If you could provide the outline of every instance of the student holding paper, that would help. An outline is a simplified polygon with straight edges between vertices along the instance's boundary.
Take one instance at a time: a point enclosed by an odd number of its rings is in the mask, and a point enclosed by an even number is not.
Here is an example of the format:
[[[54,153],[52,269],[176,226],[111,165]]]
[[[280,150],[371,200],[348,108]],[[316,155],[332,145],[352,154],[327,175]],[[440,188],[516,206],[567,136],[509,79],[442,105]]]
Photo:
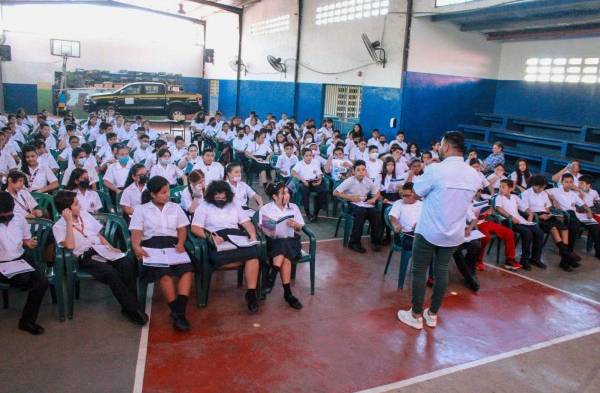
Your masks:
[[[292,169],[292,176],[296,178],[301,182],[300,191],[302,198],[302,202],[307,218],[312,222],[317,221],[318,214],[321,208],[326,206],[327,190],[323,181],[323,175],[319,162],[315,160],[311,149],[307,148],[302,150],[303,160],[298,162]],[[311,192],[317,193],[314,203],[314,214],[310,214],[310,201],[309,196]]]
[[[416,195],[413,188],[413,183],[407,182],[402,186],[401,193],[402,199],[395,201],[393,204],[389,214],[390,221],[396,234],[402,233],[406,235],[403,238],[402,246],[404,250],[411,251],[413,246],[414,234],[415,229],[422,210],[422,202],[416,198]]]
[[[495,208],[499,214],[512,222],[512,230],[521,236],[521,259],[520,264],[524,270],[531,270],[531,265],[546,269],[546,265],[541,260],[544,235],[543,231],[533,222],[526,219],[519,214],[519,197],[513,194],[514,184],[513,180],[504,179],[500,181],[500,192],[495,201]]]
[[[266,190],[272,201],[261,208],[259,212],[259,221],[263,230],[267,236],[267,250],[272,263],[264,288],[267,293],[271,292],[277,276],[281,276],[284,292],[284,298],[291,307],[298,310],[304,306],[292,293],[290,285],[292,266],[292,261],[296,260],[301,254],[301,242],[299,233],[304,225],[304,221],[298,206],[290,202],[290,191],[283,181],[275,184],[269,184]]]
[[[257,286],[259,270],[259,262],[256,246],[242,247],[237,247],[232,244],[230,236],[245,236],[251,243],[256,241],[256,230],[250,219],[241,208],[233,202],[234,196],[230,186],[224,181],[213,181],[207,188],[203,203],[197,209],[192,221],[192,233],[201,238],[209,239],[210,246],[209,253],[210,263],[218,268],[225,268],[236,267],[244,263],[244,267],[247,289],[245,297],[250,313],[256,313],[259,306],[257,292]]]
[[[180,206],[170,201],[170,191],[168,179],[157,176],[150,179],[142,196],[142,204],[135,208],[129,228],[132,236],[132,248],[137,258],[141,261],[151,256],[145,249],[169,249],[181,254],[186,252],[184,246],[187,236],[188,218]],[[150,281],[155,281],[159,283],[161,290],[168,303],[173,321],[174,330],[185,331],[190,330],[190,325],[185,316],[187,302],[191,291],[194,267],[191,262],[174,264],[159,267],[142,265],[140,274],[148,277]],[[179,278],[176,285],[175,278]]]
[[[138,303],[134,261],[124,256],[120,250],[114,248],[101,234],[102,226],[95,218],[86,211],[82,210],[75,193],[71,191],[61,190],[54,197],[55,206],[62,217],[53,225],[53,234],[56,242],[66,249],[70,250],[74,257],[78,259],[80,268],[89,273],[96,279],[109,286],[113,294],[121,305],[123,314],[135,324],[143,325],[148,321],[148,317]],[[98,250],[107,250],[102,252],[103,256]]]
[[[23,215],[14,215],[15,203],[10,194],[4,191],[0,191],[0,265],[12,261],[23,260],[33,267],[32,262],[25,253],[24,246],[31,250],[37,246],[37,240],[31,237],[30,227]],[[40,306],[48,286],[48,281],[38,270],[33,270],[14,275],[9,278],[0,273],[0,282],[7,283],[13,287],[28,290],[28,296],[18,325],[19,329],[26,331],[34,335],[39,335],[44,332],[44,328],[36,323]]]

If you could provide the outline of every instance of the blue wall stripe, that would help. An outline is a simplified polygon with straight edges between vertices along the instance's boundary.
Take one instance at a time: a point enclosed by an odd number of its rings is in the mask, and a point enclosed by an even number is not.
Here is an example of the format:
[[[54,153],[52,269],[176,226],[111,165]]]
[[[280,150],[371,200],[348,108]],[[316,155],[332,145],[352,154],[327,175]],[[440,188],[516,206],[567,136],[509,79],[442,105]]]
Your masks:
[[[31,84],[9,83],[3,83],[5,108],[7,112],[16,112],[17,109],[21,107],[25,108],[27,112],[35,114],[38,110],[37,95],[37,84]]]

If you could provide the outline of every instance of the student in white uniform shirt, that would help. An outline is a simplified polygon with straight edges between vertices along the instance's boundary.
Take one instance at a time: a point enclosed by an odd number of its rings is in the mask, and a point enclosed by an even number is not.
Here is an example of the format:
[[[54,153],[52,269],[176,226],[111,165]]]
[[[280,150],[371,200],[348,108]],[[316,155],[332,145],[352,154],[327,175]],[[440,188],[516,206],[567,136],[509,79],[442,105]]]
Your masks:
[[[91,188],[88,172],[85,169],[77,168],[72,172],[65,189],[70,191],[75,192],[80,205],[80,209],[91,214],[96,214],[99,210],[103,208],[103,205],[99,195],[96,191]]]
[[[151,161],[154,155],[154,154],[150,145],[150,140],[147,134],[143,134],[139,139],[139,147],[135,149],[133,159],[135,163],[146,163]]]
[[[285,300],[293,309],[300,310],[304,305],[292,294],[291,285],[291,279],[292,263],[301,256],[301,241],[300,233],[305,223],[298,206],[290,202],[290,191],[284,182],[274,184],[269,184],[266,191],[273,201],[260,208],[259,214],[259,222],[267,238],[267,251],[269,258],[272,262],[265,284],[264,291],[270,293],[278,276],[281,276]],[[278,224],[273,223],[285,217],[291,217]]]
[[[112,131],[112,126],[106,122],[102,122],[99,127],[99,131],[96,135],[95,144],[96,149],[99,149],[108,144],[108,134],[114,134]],[[115,136],[116,138],[116,133]]]
[[[295,148],[293,144],[289,142],[285,142],[284,147],[283,154],[279,155],[275,167],[277,169],[279,169],[281,177],[286,181],[291,178],[291,171],[294,166],[298,163],[298,157],[293,154]]]
[[[320,143],[325,143],[328,139],[332,137],[333,133],[333,121],[330,119],[325,119],[324,123],[323,121],[323,126],[318,130],[315,136],[315,142]]]
[[[186,157],[188,152],[186,147],[185,146],[185,142],[182,136],[178,136],[176,137],[175,138],[175,146],[172,148],[170,148],[171,153],[173,162],[177,164],[183,159]]]
[[[123,191],[120,195],[119,203],[122,209],[125,219],[129,220],[135,208],[142,203],[142,193],[146,188],[146,184],[149,179],[147,168],[142,164],[134,164],[131,168]]]
[[[246,155],[250,160],[251,170],[259,174],[260,183],[264,187],[267,182],[267,172],[271,170],[269,159],[273,152],[271,148],[270,143],[266,141],[267,131],[260,131],[257,135],[254,142],[250,143],[246,151]]]
[[[47,166],[55,173],[57,173],[59,169],[59,165],[51,154],[47,150],[44,142],[40,140],[36,140],[33,144],[38,154],[38,160],[39,164],[43,166]]]
[[[126,257],[113,261],[108,261],[100,257],[93,247],[95,245],[102,245],[109,246],[115,251],[121,252],[121,250],[114,249],[101,233],[102,225],[89,213],[81,209],[77,196],[74,192],[62,190],[54,196],[54,203],[62,217],[53,225],[53,234],[56,242],[66,249],[70,250],[79,261],[80,270],[87,272],[99,281],[109,286],[113,294],[122,307],[122,313],[132,322],[139,325],[145,325],[149,318],[143,311],[137,299],[137,289],[135,273],[135,261],[131,258]]]
[[[415,229],[421,213],[422,207],[422,202],[417,199],[411,182],[406,182],[402,187],[400,194],[402,198],[394,202],[389,212],[390,221],[396,234],[405,234],[402,239],[402,246],[404,250],[412,251]]]
[[[572,175],[573,179],[573,183],[574,189],[576,192],[579,185],[579,179],[581,176],[580,172],[581,168],[579,160],[572,160],[567,166],[552,176],[552,180],[556,183],[560,183],[561,179],[564,174],[568,174]]]
[[[375,206],[380,197],[379,184],[375,184],[368,176],[365,161],[359,160],[354,163],[354,172],[353,176],[348,178],[335,188],[333,193],[335,197],[340,198],[348,202],[349,214],[352,214],[354,218],[352,230],[349,241],[348,246],[351,250],[360,253],[365,253],[366,249],[362,247],[361,242],[365,221],[369,220],[371,227],[371,247],[373,251],[378,252],[381,250],[381,213],[377,210]]]
[[[24,217],[13,212],[15,204],[12,197],[6,191],[0,191],[0,264],[21,259],[25,260],[30,266],[35,267],[34,261],[25,252],[25,248],[32,249],[38,246],[37,239],[32,238],[29,225]],[[37,270],[33,271],[19,274],[9,279],[0,274],[0,283],[6,284],[19,289],[28,291],[27,299],[18,324],[19,329],[38,336],[44,332],[44,328],[36,323],[40,307],[49,284],[45,276]]]
[[[103,179],[105,187],[114,193],[117,193],[124,188],[130,170],[133,165],[133,163],[129,155],[129,149],[125,146],[120,145],[117,149],[116,162],[109,165]]]
[[[321,208],[326,208],[326,203],[328,190],[325,185],[323,173],[319,162],[315,160],[313,155],[312,150],[306,148],[302,150],[302,160],[297,163],[292,169],[291,174],[300,181],[300,191],[302,198],[302,203],[306,214],[309,221],[314,222],[318,221],[318,214]],[[310,210],[310,200],[309,196],[313,192],[317,194],[314,200],[313,213]]]
[[[398,145],[392,145],[390,149],[391,154],[395,161],[396,165],[396,177],[401,178],[405,177],[405,172],[409,169],[407,161],[403,153],[402,148]]]
[[[242,181],[242,165],[236,162],[229,163],[226,168],[226,181],[230,186],[234,194],[234,202],[240,207],[245,210],[249,210],[248,204],[250,199],[254,199],[259,208],[263,205],[262,197],[258,194],[246,183]]]
[[[98,117],[94,114],[92,114],[84,125],[82,129],[82,132],[85,137],[90,141],[94,141],[98,132],[99,126]]]
[[[224,170],[223,166],[219,163],[214,161],[215,155],[214,150],[208,148],[203,151],[201,160],[194,165],[194,169],[200,169],[204,173],[206,186],[207,186],[213,181],[219,180],[223,180],[224,176]]]
[[[397,131],[395,139],[389,143],[389,146],[391,150],[394,145],[401,147],[403,152],[407,151],[408,147],[407,143],[405,141],[405,135],[403,131]]]
[[[52,134],[51,133],[51,129],[49,125],[45,123],[41,123],[43,124],[40,124],[39,133],[44,139],[46,146],[49,150],[57,150],[57,144],[56,140]]]
[[[494,169],[494,171],[492,174],[488,175],[486,179],[490,183],[490,187],[494,189],[495,191],[499,190],[501,181],[507,179],[506,175],[505,174],[505,168],[503,164],[497,164]]]
[[[188,183],[185,189],[181,193],[181,198],[180,207],[189,215],[193,215],[203,200],[206,189],[204,173],[201,170],[197,169],[190,172],[188,179]]]
[[[360,160],[365,162],[369,160],[369,150],[367,146],[367,142],[363,139],[361,139],[358,143],[357,147],[356,147],[350,151],[349,155],[349,159],[354,162]]]
[[[213,266],[226,268],[244,265],[244,274],[246,279],[247,291],[245,297],[248,309],[252,313],[257,313],[259,306],[258,301],[257,286],[259,270],[259,260],[256,246],[238,248],[227,251],[217,251],[214,245],[222,244],[231,235],[246,236],[252,241],[256,240],[256,230],[250,219],[239,206],[233,202],[234,196],[230,186],[224,181],[214,181],[207,188],[204,200],[195,213],[192,222],[192,233],[201,238],[209,239],[209,261]]]
[[[476,158],[472,158],[471,160],[467,162],[473,169],[475,169],[481,181],[481,188],[483,192],[487,192],[490,194],[485,197],[489,200],[490,196],[495,194],[495,190],[484,174],[481,171],[481,161]]]
[[[600,201],[600,196],[596,190],[592,189],[592,185],[595,179],[590,175],[582,175],[579,180],[579,194],[580,198],[584,201],[585,205],[591,209],[594,214],[598,213],[598,209],[597,206]],[[597,222],[599,219],[595,214],[594,218]]]
[[[600,226],[595,220],[591,210],[580,197],[575,190],[574,177],[569,172],[562,175],[560,187],[552,188],[547,191],[555,207],[564,211],[569,215],[568,223],[569,237],[569,251],[572,252],[581,226],[589,230],[589,234],[594,241],[595,253],[596,258],[600,259]]]
[[[571,271],[573,267],[578,267],[581,258],[573,252],[569,252],[569,236],[568,227],[564,220],[552,215],[550,210],[552,203],[545,189],[547,183],[546,178],[542,175],[533,175],[529,181],[531,187],[520,194],[520,209],[526,212],[528,216],[528,221],[534,221],[537,215],[537,221],[539,226],[543,232],[551,234],[554,241],[557,246],[561,260],[559,266],[567,271]]]
[[[14,213],[22,216],[26,218],[39,218],[43,216],[43,212],[38,206],[38,204],[31,194],[27,189],[28,184],[27,177],[23,172],[17,171],[11,171],[7,177],[7,186],[6,190],[13,198],[15,202]]]
[[[150,128],[150,122],[147,120],[145,120],[142,125],[146,131],[146,133],[149,137],[151,141],[156,141],[160,136],[160,134],[156,131],[155,130]]]
[[[515,188],[519,193],[525,191],[529,187],[528,183],[532,175],[530,171],[526,159],[519,159],[516,163],[516,170],[511,173],[509,178],[515,183]]]
[[[119,121],[119,117],[117,117],[117,126],[115,126],[114,130],[117,134],[118,140],[124,143],[132,141],[137,139],[137,130],[133,128],[130,121],[125,121],[121,127],[118,125]]]
[[[512,231],[519,234],[521,238],[521,259],[520,263],[525,270],[531,270],[532,265],[545,269],[547,266],[541,261],[541,257],[543,245],[544,233],[537,225],[521,216],[519,209],[519,197],[513,194],[514,184],[512,180],[505,179],[500,182],[500,190],[498,195],[495,200],[495,210],[499,212],[502,216],[512,222]]]
[[[140,261],[149,256],[143,247],[159,249],[170,249],[174,248],[177,253],[185,253],[185,244],[189,222],[188,218],[180,206],[170,201],[170,190],[168,182],[165,178],[159,176],[149,179],[142,198],[143,204],[136,207],[129,226],[132,238],[132,248],[136,256]],[[190,325],[185,316],[187,302],[191,291],[194,267],[191,262],[167,267],[151,267],[142,265],[140,274],[147,279],[158,283],[171,311],[174,329],[181,331],[190,331]]]
[[[185,182],[185,176],[182,170],[180,169],[174,164],[172,163],[171,152],[165,147],[157,152],[158,163],[151,168],[150,174],[150,178],[157,176],[161,176],[165,178],[169,181],[170,186],[177,186],[179,181]]]
[[[383,161],[379,158],[378,147],[373,145],[368,147],[369,153],[369,157],[367,161],[365,161],[368,174],[369,177],[374,183],[379,184],[381,183],[381,176],[383,169]]]
[[[113,150],[114,145],[118,144],[117,139],[117,135],[112,132],[106,135],[106,144],[100,148],[96,148],[97,151],[96,156],[97,162],[103,163],[109,160],[114,157]],[[126,145],[121,145],[124,146]]]
[[[178,161],[177,167],[183,171],[185,175],[188,175],[193,169],[196,163],[199,162],[200,158],[198,154],[199,150],[198,146],[196,144],[192,144],[187,147],[187,154]]]
[[[237,137],[232,141],[233,155],[234,160],[243,161],[241,162],[247,161],[247,156],[246,158],[245,153],[251,141],[246,135],[243,130],[237,130]]]
[[[57,178],[50,168],[46,166],[41,166],[38,161],[38,156],[35,147],[26,144],[23,148],[22,170],[28,177],[29,188],[33,193],[33,191],[41,193],[49,193],[58,188],[60,186]]]
[[[405,178],[404,182],[410,182],[414,183],[423,175],[422,162],[418,159],[414,159],[410,161],[408,170],[405,174]]]
[[[204,115],[202,112],[198,112],[193,119],[190,124],[190,128],[192,132],[192,141],[195,141],[199,139],[203,135],[205,127],[206,127]]]
[[[91,185],[95,188],[99,180],[99,177],[96,170],[95,165],[95,159],[89,159],[85,151],[81,148],[75,148],[72,153],[72,159],[73,163],[67,167],[63,175],[62,181],[61,185],[66,186],[73,170],[77,168],[87,169]]]

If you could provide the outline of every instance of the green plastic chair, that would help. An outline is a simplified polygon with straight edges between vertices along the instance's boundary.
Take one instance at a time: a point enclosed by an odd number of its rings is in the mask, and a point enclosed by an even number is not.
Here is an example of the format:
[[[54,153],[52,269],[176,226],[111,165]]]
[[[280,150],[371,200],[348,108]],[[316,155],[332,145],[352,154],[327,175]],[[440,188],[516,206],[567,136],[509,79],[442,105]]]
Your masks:
[[[323,180],[325,187],[327,191],[325,202],[325,209],[323,209],[329,216],[329,207],[333,205],[333,203],[331,203],[333,187],[333,183],[331,177],[327,175],[323,175]],[[293,183],[292,188],[299,191],[294,193],[293,198],[293,202],[298,206],[302,206],[302,196],[300,191],[301,182],[296,178],[292,178],[291,182]],[[316,198],[317,194],[316,192],[312,192],[309,194],[309,198],[313,199],[313,206],[314,204],[314,198]]]
[[[52,195],[45,193],[32,192],[31,194],[38,204],[38,207],[48,213],[49,216],[51,216],[53,221],[57,221],[60,217],[60,216],[54,204],[54,200]]]
[[[61,255],[64,261],[65,265],[67,280],[67,315],[68,319],[72,319],[74,315],[74,306],[75,300],[80,298],[80,283],[82,279],[92,279],[92,275],[80,269],[78,259],[74,257],[71,251],[59,246],[57,247],[57,255]],[[114,214],[99,213],[94,217],[103,224],[103,236],[108,240],[110,244],[126,253],[128,258],[133,258],[131,247],[130,233],[123,218]]]
[[[35,249],[27,251],[32,257],[36,269],[47,278],[50,284],[50,290],[52,299],[52,303],[58,305],[58,313],[60,322],[65,320],[65,308],[63,288],[64,266],[62,259],[56,257],[53,266],[49,266],[46,262],[44,256],[44,251],[50,235],[52,231],[53,222],[45,219],[27,219],[30,226],[32,237],[37,237],[38,245]],[[0,287],[3,297],[3,306],[5,309],[9,307],[9,291],[10,286],[6,283],[0,283]]]
[[[389,217],[389,213],[392,207],[393,206],[388,206],[384,212],[384,218],[385,224],[394,234],[392,245],[391,245],[386,264],[384,271],[384,276],[386,275],[394,252],[400,252],[400,265],[398,279],[398,289],[403,289],[403,287],[408,270],[409,262],[412,257],[412,250],[405,250],[403,246],[402,246],[404,238],[406,235],[402,233],[395,233]]]
[[[170,197],[171,201],[177,204],[181,203],[181,194],[185,189],[188,186],[182,185],[180,186],[172,187],[170,190]]]
[[[102,188],[97,191],[99,196],[102,203],[102,207],[101,211],[102,213],[113,214],[117,213],[114,205],[113,204],[112,199],[109,192],[106,188]]]

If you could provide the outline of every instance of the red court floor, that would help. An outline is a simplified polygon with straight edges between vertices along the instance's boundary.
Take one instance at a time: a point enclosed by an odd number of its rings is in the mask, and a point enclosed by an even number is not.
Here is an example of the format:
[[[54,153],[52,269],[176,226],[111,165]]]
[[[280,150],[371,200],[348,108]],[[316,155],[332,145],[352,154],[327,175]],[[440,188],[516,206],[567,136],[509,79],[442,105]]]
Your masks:
[[[436,370],[453,366],[600,326],[600,307],[569,295],[495,269],[488,269],[480,274],[481,290],[476,295],[462,286],[457,271],[452,271],[450,288],[436,329],[419,331],[403,326],[396,318],[396,310],[409,306],[410,282],[403,291],[396,291],[398,258],[384,280],[383,270],[387,253],[359,255],[342,248],[341,241],[327,241],[318,243],[316,294],[311,298],[308,288],[308,265],[300,266],[294,291],[306,307],[300,311],[291,310],[283,300],[280,286],[276,287],[256,315],[248,315],[243,298],[244,290],[236,288],[236,272],[215,273],[207,309],[188,306],[188,314],[193,330],[186,334],[173,332],[168,314],[168,308],[158,292],[153,300],[143,392],[350,392],[391,383]]]

